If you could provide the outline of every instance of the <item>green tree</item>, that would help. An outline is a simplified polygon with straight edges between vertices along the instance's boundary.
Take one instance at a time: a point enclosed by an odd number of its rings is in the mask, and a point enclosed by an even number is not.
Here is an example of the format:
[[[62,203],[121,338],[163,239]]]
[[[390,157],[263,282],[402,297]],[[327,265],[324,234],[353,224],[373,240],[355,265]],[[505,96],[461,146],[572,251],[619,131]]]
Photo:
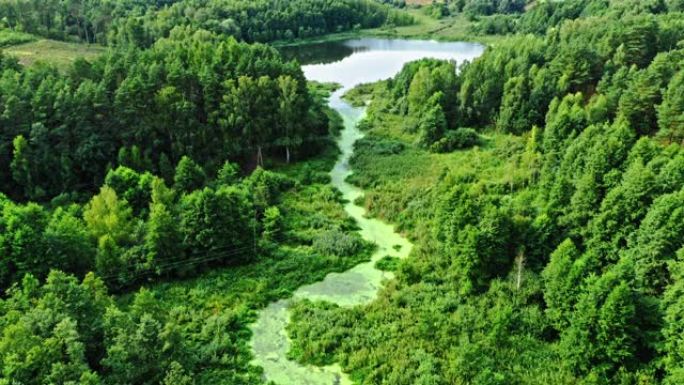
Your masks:
[[[12,172],[12,176],[15,182],[23,188],[25,194],[30,197],[34,197],[35,196],[33,188],[31,167],[30,164],[30,154],[27,141],[23,136],[19,135],[13,139],[13,158],[10,167]]]
[[[126,202],[119,199],[115,191],[111,187],[105,186],[100,189],[100,193],[92,198],[90,202],[85,206],[83,214],[84,219],[92,235],[98,239],[104,236],[110,236],[118,245],[130,239],[132,228],[132,211]]]
[[[633,289],[627,282],[611,274],[600,278],[595,278],[588,284],[587,289],[580,297],[570,321],[570,326],[563,331],[561,339],[561,352],[576,374],[584,376],[592,372],[601,377],[614,375],[620,367],[630,367],[636,364],[638,348],[639,333],[637,315],[637,303]]]
[[[167,274],[170,269],[170,262],[174,260],[178,261],[183,258],[184,251],[182,248],[182,238],[178,230],[178,222],[177,218],[165,204],[157,201],[151,203],[149,218],[146,224],[145,241],[145,248],[147,252],[147,260],[148,268],[156,270],[157,274]]]
[[[618,118],[622,119],[626,122],[641,135],[647,135],[655,132],[657,127],[657,121],[656,106],[660,103],[661,99],[660,88],[661,88],[660,79],[650,71],[645,70],[636,77],[625,91],[619,101]]]
[[[43,287],[32,275],[26,275],[21,284],[10,291],[8,300],[3,302],[3,312],[0,316],[0,322],[3,332],[0,338],[0,359],[3,364],[3,370],[0,374],[0,380],[9,383],[16,381],[26,384],[61,383],[99,384],[98,375],[90,368],[90,360],[97,361],[103,352],[102,314],[106,308],[114,303],[107,293],[103,283],[90,274],[80,283],[73,277],[57,271],[51,271]]]
[[[637,230],[630,238],[628,243],[629,247],[624,256],[634,259],[636,282],[641,292],[657,297],[661,296],[669,280],[668,265],[672,260],[677,251],[681,247],[684,236],[684,208],[681,204],[684,200],[684,189],[677,192],[662,195],[655,199]]]
[[[122,258],[123,251],[112,236],[107,234],[102,236],[98,239],[98,243],[95,261],[95,266],[97,273],[110,282],[116,283],[117,285],[128,284],[128,279],[126,265]]]
[[[239,171],[240,173],[239,167],[237,164],[226,161],[219,171],[217,176],[216,181],[218,185],[231,185],[237,183],[239,179]]]
[[[139,215],[145,211],[149,205],[151,197],[151,186],[155,177],[148,173],[139,173],[127,167],[120,166],[108,172],[105,178],[105,184],[110,187],[116,192],[117,196],[126,201],[131,207],[134,213]]]
[[[290,164],[291,154],[291,147],[298,147],[302,142],[302,138],[298,128],[301,126],[297,124],[299,117],[302,113],[301,109],[298,105],[299,101],[298,84],[294,79],[288,76],[280,76],[277,80],[278,87],[279,109],[278,119],[279,127],[279,131],[277,135],[281,136],[279,143],[285,146],[286,154],[286,162]]]
[[[183,156],[177,165],[174,177],[174,187],[179,191],[188,193],[201,188],[204,186],[206,179],[206,175],[203,169],[189,157]]]
[[[162,385],[194,385],[195,381],[193,379],[178,362],[175,361],[171,363],[169,368],[163,380]]]
[[[266,243],[278,242],[282,239],[280,239],[282,228],[282,218],[280,210],[276,206],[272,206],[267,209],[264,213],[262,238]]]
[[[167,375],[166,371],[177,358],[183,357],[187,358],[185,347],[179,337],[180,332],[175,323],[170,320],[165,319],[164,314],[157,311],[156,300],[148,291],[142,290],[135,296],[130,312],[125,313],[115,308],[108,308],[103,321],[107,351],[102,362],[108,373],[107,380],[113,384],[139,384],[143,385],[161,383]]]
[[[542,273],[544,284],[544,299],[547,307],[546,312],[549,318],[557,330],[563,330],[569,325],[569,320],[581,289],[581,282],[585,277],[581,276],[582,271],[578,267],[584,262],[580,260],[580,253],[571,239],[565,239],[552,254],[549,262],[544,269]]]
[[[433,95],[435,91],[434,82],[433,78],[431,74],[430,68],[426,66],[422,66],[415,74],[410,84],[407,95],[409,115],[420,116],[428,101]]]
[[[660,131],[658,135],[672,142],[680,142],[684,145],[684,71],[679,71],[671,80],[663,97],[663,102],[658,108],[658,120]]]
[[[24,274],[31,273],[42,279],[46,276],[53,262],[58,262],[49,260],[50,256],[44,233],[49,221],[48,213],[39,205],[32,203],[25,205],[6,205],[3,211],[3,231],[0,237],[0,251],[3,256],[4,269],[6,282],[3,282],[3,289],[9,287],[11,283],[22,278]]]
[[[684,247],[677,253],[677,262],[673,261],[670,266],[669,271],[672,279],[665,292],[663,297],[664,319],[664,325],[663,329],[664,339],[665,365],[667,373],[664,383],[668,385],[672,385],[680,383],[684,378]]]
[[[59,208],[53,212],[44,232],[44,240],[49,254],[47,256],[50,260],[49,267],[59,269],[80,276],[84,276],[86,272],[92,270],[95,265],[94,257],[95,253],[95,249],[86,224],[70,210],[66,210],[62,208]]]
[[[255,243],[253,223],[253,209],[244,190],[234,186],[226,186],[215,190],[208,188],[196,191],[183,197],[180,204],[180,230],[183,237],[183,245],[195,255],[204,255],[207,260],[200,260],[197,265],[213,262],[229,262],[243,260],[252,255],[252,247]]]
[[[524,132],[529,131],[533,122],[529,119],[529,115],[532,109],[529,105],[530,96],[530,92],[527,78],[523,76],[511,77],[505,84],[501,107],[499,112],[499,116],[496,122],[497,129],[502,132],[508,132],[516,134],[521,134]]]
[[[680,0],[666,0],[666,2],[670,11],[684,11],[684,1]]]
[[[441,98],[441,92],[437,92],[428,102],[431,107],[428,107],[423,113],[420,119],[419,126],[419,133],[418,144],[424,147],[429,147],[443,136],[447,129],[447,123],[446,118],[441,106],[437,101]]]

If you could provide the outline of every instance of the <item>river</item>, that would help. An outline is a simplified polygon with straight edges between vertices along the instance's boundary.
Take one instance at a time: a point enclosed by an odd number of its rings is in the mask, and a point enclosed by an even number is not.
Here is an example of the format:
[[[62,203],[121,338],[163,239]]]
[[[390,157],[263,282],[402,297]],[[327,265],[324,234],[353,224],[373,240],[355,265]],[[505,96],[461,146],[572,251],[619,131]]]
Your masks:
[[[341,84],[342,88],[331,95],[328,103],[343,117],[344,127],[337,141],[341,154],[330,174],[332,185],[341,191],[346,202],[345,210],[358,224],[362,237],[377,244],[377,249],[370,260],[342,273],[331,273],[323,281],[300,287],[291,298],[272,303],[259,312],[257,321],[251,327],[254,336],[250,342],[255,358],[253,364],[263,368],[265,379],[280,385],[345,385],[353,383],[338,365],[322,367],[303,365],[287,359],[290,343],[285,329],[289,319],[288,307],[292,300],[303,299],[328,301],[343,306],[353,306],[367,303],[373,300],[384,281],[392,278],[392,274],[375,269],[375,261],[387,255],[403,258],[409,255],[412,246],[410,242],[395,231],[393,226],[376,219],[366,218],[364,208],[352,203],[363,194],[362,190],[346,182],[346,178],[352,173],[349,164],[354,142],[364,136],[356,126],[364,114],[364,108],[354,108],[343,100],[341,95],[358,84],[377,81],[389,78],[399,72],[405,63],[427,57],[458,61],[471,60],[482,54],[484,47],[474,43],[403,40],[365,38],[344,41],[309,45],[283,49],[283,55],[297,58],[304,65],[303,70],[307,79],[323,82],[333,82]]]

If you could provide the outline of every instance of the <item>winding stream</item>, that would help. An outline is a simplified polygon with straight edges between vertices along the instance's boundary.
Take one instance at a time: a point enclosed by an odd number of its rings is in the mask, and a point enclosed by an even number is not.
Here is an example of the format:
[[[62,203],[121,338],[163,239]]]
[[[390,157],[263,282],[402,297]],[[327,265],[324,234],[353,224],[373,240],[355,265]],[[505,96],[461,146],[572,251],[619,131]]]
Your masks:
[[[364,191],[344,181],[351,173],[349,160],[353,152],[353,143],[364,135],[357,129],[357,124],[364,114],[364,108],[355,108],[340,98],[344,93],[358,84],[386,79],[397,73],[405,63],[427,57],[460,61],[471,60],[480,55],[484,49],[481,45],[468,43],[440,43],[431,41],[392,40],[384,39],[357,39],[348,41],[319,44],[286,50],[284,54],[299,58],[307,79],[341,84],[342,88],[331,95],[329,103],[344,119],[344,128],[338,140],[341,154],[331,173],[331,184],[341,191],[346,202],[344,209],[357,223],[362,237],[377,244],[377,249],[370,260],[342,273],[331,273],[323,281],[300,287],[291,298],[272,303],[259,312],[257,321],[251,327],[253,335],[250,343],[255,356],[253,364],[263,368],[265,379],[280,385],[345,385],[353,383],[338,365],[322,367],[303,365],[287,359],[290,343],[285,328],[289,319],[288,305],[294,300],[303,299],[328,301],[343,306],[354,306],[372,301],[385,280],[392,278],[392,274],[374,269],[375,261],[387,255],[403,258],[409,254],[412,246],[409,241],[394,231],[393,227],[377,219],[365,218],[365,209],[353,203]]]

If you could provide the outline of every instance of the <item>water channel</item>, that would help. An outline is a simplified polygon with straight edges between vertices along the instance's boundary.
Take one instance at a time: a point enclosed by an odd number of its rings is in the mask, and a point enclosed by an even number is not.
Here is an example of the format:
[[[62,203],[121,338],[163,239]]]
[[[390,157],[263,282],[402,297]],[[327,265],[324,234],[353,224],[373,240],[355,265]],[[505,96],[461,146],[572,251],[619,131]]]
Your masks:
[[[399,72],[405,63],[423,58],[437,58],[460,62],[473,59],[482,54],[484,47],[475,43],[380,39],[365,38],[359,39],[286,48],[281,51],[286,56],[297,58],[303,65],[303,70],[307,79],[322,82],[333,82],[341,84],[342,88],[332,94],[328,104],[343,117],[344,126],[337,143],[342,153],[330,173],[332,185],[341,191],[346,201],[345,210],[358,224],[362,238],[376,243],[377,249],[370,260],[342,273],[331,273],[323,281],[300,287],[291,298],[272,303],[260,311],[258,319],[252,326],[253,335],[251,345],[255,358],[253,364],[263,368],[266,380],[281,385],[346,385],[352,383],[338,365],[322,367],[303,365],[287,359],[290,343],[285,329],[289,319],[288,307],[292,300],[303,299],[328,301],[342,306],[352,306],[367,303],[373,300],[384,281],[392,278],[392,274],[375,269],[375,261],[387,255],[403,258],[409,255],[412,246],[410,242],[395,231],[394,227],[379,220],[366,217],[364,208],[352,203],[363,194],[362,190],[346,182],[346,178],[352,173],[348,163],[354,148],[354,142],[364,135],[356,126],[364,114],[364,108],[353,107],[342,99],[343,94],[358,84],[377,81],[389,78]]]

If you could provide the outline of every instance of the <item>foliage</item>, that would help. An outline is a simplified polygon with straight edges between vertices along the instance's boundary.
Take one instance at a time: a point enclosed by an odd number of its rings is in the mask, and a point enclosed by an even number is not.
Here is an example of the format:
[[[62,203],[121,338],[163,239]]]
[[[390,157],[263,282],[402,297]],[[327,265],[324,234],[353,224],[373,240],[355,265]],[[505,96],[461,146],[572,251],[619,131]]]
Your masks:
[[[53,213],[35,204],[19,205],[2,198],[3,209],[2,226],[3,279],[19,276],[20,283],[7,291],[0,303],[0,382],[18,380],[30,385],[58,381],[86,384],[214,384],[221,381],[245,384],[261,384],[259,370],[249,365],[251,356],[247,343],[250,336],[248,326],[255,318],[254,310],[291,293],[296,287],[322,279],[328,272],[345,270],[368,258],[370,248],[355,231],[344,212],[339,195],[319,183],[296,189],[287,177],[262,170],[246,180],[235,180],[233,184],[184,193],[169,188],[156,176],[148,188],[148,214],[133,215],[125,199],[119,198],[113,187],[107,186],[85,207],[58,208]],[[311,241],[328,237],[331,232],[349,247],[335,255],[319,253]],[[109,182],[126,190],[126,181],[137,181],[134,170],[119,168]],[[174,276],[189,277],[205,266],[214,267],[193,280],[154,284],[162,278]],[[105,284],[117,291],[137,283],[149,286],[116,298],[108,294]],[[46,272],[52,266],[85,276],[81,284],[76,277],[57,271]],[[271,204],[257,221],[253,207],[260,204]],[[32,254],[17,254],[28,249],[20,242],[30,242]],[[84,271],[95,268],[106,281]],[[254,230],[260,232],[258,243],[253,241]],[[29,255],[44,258],[33,263]],[[136,183],[129,184],[134,191],[140,186]],[[258,257],[251,252],[258,247]],[[5,289],[12,282],[4,280]]]
[[[255,310],[292,293],[298,287],[367,260],[371,250],[344,212],[340,193],[322,184],[337,153],[328,146],[341,121],[322,105],[329,86],[310,91],[297,64],[284,61],[273,49],[218,37],[227,34],[249,41],[286,40],[357,28],[409,22],[383,6],[364,1],[340,0],[254,1],[60,2],[2,2],[0,12],[6,27],[51,37],[119,45],[95,61],[77,60],[64,73],[47,64],[21,69],[16,60],[0,55],[0,187],[0,384],[262,384],[260,369],[250,366],[249,329]],[[438,17],[463,11],[488,31],[521,33],[489,48],[480,59],[458,65],[433,59],[408,64],[395,78],[349,94],[358,103],[372,99],[363,127],[368,135],[356,145],[351,181],[369,190],[360,200],[371,214],[394,222],[416,242],[413,253],[407,260],[381,259],[376,266],[396,273],[375,302],[347,309],[324,303],[297,302],[289,329],[293,358],[316,365],[337,362],[360,384],[678,384],[684,380],[683,320],[684,158],[682,129],[683,29],[680,1],[538,1],[521,14],[524,1],[471,0],[436,4],[428,9]],[[279,159],[284,173],[264,170]],[[304,163],[289,163],[316,154],[320,157]]]
[[[162,39],[147,51],[131,48],[113,49],[95,62],[77,61],[64,76],[50,67],[6,68],[0,82],[3,136],[0,142],[0,173],[1,191],[15,198],[46,201],[60,194],[74,191],[89,192],[101,185],[109,168],[118,163],[140,172],[149,171],[170,181],[173,177],[173,167],[179,163],[184,190],[194,189],[203,184],[199,175],[190,175],[186,156],[201,165],[207,174],[212,175],[229,159],[244,164],[252,164],[255,157],[263,164],[263,154],[285,157],[285,151],[294,158],[303,158],[320,150],[321,137],[328,135],[328,119],[320,103],[311,99],[300,68],[295,63],[287,63],[272,49],[264,46],[236,43],[233,39],[221,40],[210,34],[176,29],[169,39]]]
[[[5,29],[0,29],[0,47],[6,47],[26,43],[33,41],[35,37],[29,34]]]
[[[264,42],[282,39],[302,38],[353,29],[357,26],[368,28],[387,24],[411,24],[411,19],[389,8],[370,1],[336,0],[300,0],[284,2],[269,0],[242,0],[238,1],[216,0],[207,3],[190,0],[137,1],[133,0],[99,2],[95,1],[84,2],[51,0],[39,4],[26,0],[22,0],[0,5],[0,18],[6,27],[39,35],[44,37],[104,44],[131,44],[141,46],[148,46],[159,38],[166,37],[174,26],[190,26],[196,29],[204,29],[252,42]]]
[[[538,2],[516,20],[515,28],[538,34],[513,37],[489,49],[483,56],[458,68],[450,90],[431,91],[439,76],[426,61],[408,64],[394,79],[376,85],[363,127],[367,133],[352,160],[353,174],[349,180],[368,190],[361,201],[371,214],[394,222],[417,243],[411,256],[398,265],[397,275],[371,304],[346,309],[322,304],[300,303],[295,307],[289,332],[293,340],[292,356],[303,362],[322,364],[337,362],[360,384],[637,384],[674,384],[681,381],[681,264],[684,233],[684,172],[678,127],[683,50],[672,45],[681,14],[666,13],[663,2],[580,1],[576,2]],[[485,138],[476,148],[448,153],[430,153],[462,127],[473,127],[468,136]],[[392,141],[404,144],[401,151],[376,151]],[[450,98],[450,104],[451,114],[438,102]]]
[[[344,234],[342,231],[335,229],[320,234],[320,235],[313,240],[313,248],[319,253],[326,256],[347,257],[352,256],[358,253],[362,250],[363,244],[356,237]]]
[[[377,261],[375,265],[376,268],[383,271],[394,271],[398,270],[401,262],[401,260],[395,257],[385,256]]]
[[[431,151],[444,153],[453,151],[459,149],[467,149],[479,144],[481,141],[479,134],[474,129],[466,128],[457,128],[459,129],[447,131],[444,137],[432,144]]]

